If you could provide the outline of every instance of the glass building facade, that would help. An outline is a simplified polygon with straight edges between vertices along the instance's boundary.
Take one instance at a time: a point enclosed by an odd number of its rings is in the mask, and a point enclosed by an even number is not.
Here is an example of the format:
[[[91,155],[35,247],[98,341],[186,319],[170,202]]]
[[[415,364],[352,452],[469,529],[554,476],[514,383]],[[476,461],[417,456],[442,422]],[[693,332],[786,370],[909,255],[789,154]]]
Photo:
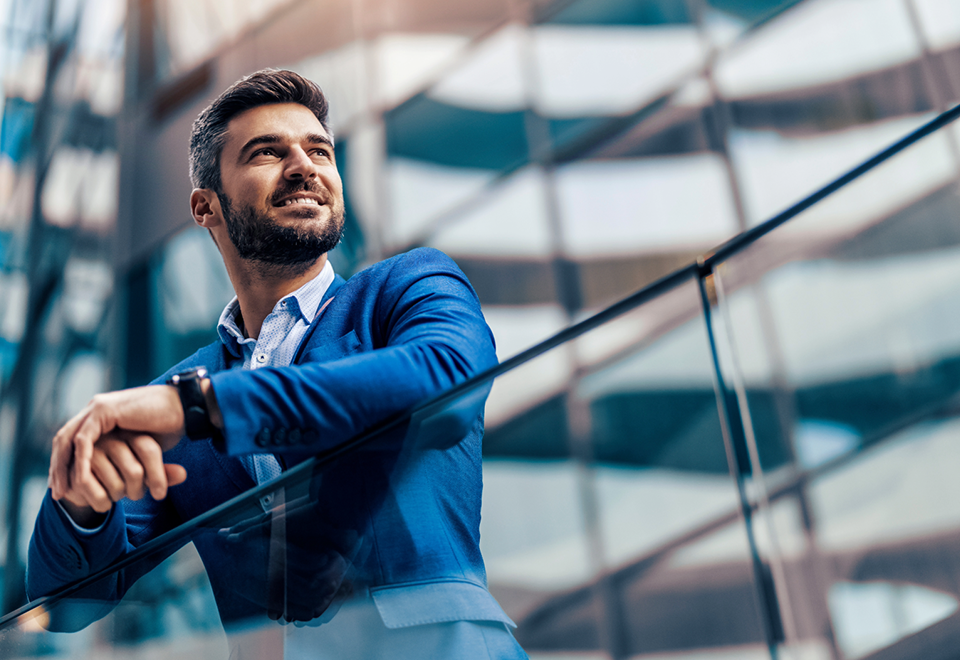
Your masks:
[[[112,614],[77,633],[43,631],[58,603],[26,605],[23,581],[27,543],[46,483],[51,437],[96,392],[148,382],[215,337],[216,320],[233,293],[216,248],[189,218],[186,146],[192,120],[211,98],[242,75],[264,67],[290,68],[318,82],[327,95],[347,205],[347,234],[330,259],[341,275],[418,246],[438,247],[456,260],[479,294],[502,364],[486,403],[481,540],[490,591],[518,626],[515,636],[533,659],[954,659],[960,635],[960,487],[956,478],[960,342],[958,277],[960,133],[946,120],[827,195],[809,197],[960,102],[960,9],[953,0],[535,0],[506,2],[205,0],[7,0],[0,5],[3,122],[0,136],[0,555],[5,621],[0,632],[2,657],[94,657],[106,647],[115,657],[226,657],[226,645],[202,563],[188,544],[138,582]],[[266,628],[248,632],[253,645],[272,633]],[[554,336],[522,361],[510,358]]]

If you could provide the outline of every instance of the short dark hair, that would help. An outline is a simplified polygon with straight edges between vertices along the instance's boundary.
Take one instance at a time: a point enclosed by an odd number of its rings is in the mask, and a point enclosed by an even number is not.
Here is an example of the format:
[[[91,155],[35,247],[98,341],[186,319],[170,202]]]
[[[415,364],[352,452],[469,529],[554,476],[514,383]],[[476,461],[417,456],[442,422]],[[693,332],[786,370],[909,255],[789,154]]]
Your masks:
[[[317,84],[289,70],[264,69],[247,76],[232,85],[203,110],[194,122],[190,138],[189,173],[193,187],[210,189],[218,193],[222,192],[220,159],[226,139],[227,126],[231,119],[249,109],[264,105],[280,103],[298,103],[312,111],[328,134],[333,137],[328,125],[328,102]]]

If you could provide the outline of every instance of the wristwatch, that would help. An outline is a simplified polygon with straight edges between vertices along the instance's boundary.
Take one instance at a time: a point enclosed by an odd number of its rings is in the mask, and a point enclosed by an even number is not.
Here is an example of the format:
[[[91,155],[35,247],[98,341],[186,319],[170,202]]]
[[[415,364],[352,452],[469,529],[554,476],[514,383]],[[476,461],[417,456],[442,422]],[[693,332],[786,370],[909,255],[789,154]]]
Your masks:
[[[171,376],[165,383],[176,388],[180,399],[184,414],[185,434],[190,440],[200,440],[213,437],[217,430],[211,423],[206,399],[201,388],[201,381],[209,376],[206,367],[198,367]]]

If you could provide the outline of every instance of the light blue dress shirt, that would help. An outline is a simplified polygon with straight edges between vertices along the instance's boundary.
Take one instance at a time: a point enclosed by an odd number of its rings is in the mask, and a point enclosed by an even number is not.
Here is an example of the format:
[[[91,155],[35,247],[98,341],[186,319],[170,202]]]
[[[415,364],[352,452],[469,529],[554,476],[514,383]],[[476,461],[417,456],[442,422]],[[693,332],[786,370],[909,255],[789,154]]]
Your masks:
[[[228,368],[255,369],[265,367],[281,367],[290,365],[303,338],[320,309],[321,300],[336,276],[328,260],[318,276],[278,301],[272,311],[264,320],[257,339],[246,337],[236,320],[240,312],[238,300],[235,296],[221,314],[217,328],[219,338],[228,351]],[[240,457],[244,467],[259,485],[280,475],[281,467],[274,454],[251,454]],[[270,502],[262,502],[265,507]]]

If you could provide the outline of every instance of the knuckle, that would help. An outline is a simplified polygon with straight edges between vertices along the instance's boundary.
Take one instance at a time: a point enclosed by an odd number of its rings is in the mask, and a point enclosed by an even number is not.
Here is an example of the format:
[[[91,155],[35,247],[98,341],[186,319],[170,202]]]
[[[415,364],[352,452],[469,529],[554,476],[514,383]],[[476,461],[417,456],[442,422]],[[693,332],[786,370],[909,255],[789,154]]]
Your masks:
[[[131,479],[138,482],[143,480],[145,473],[144,467],[138,462],[133,462],[128,468],[128,474]]]
[[[139,444],[140,451],[148,458],[153,459],[157,459],[162,456],[162,452],[158,443],[151,438],[143,438]]]

